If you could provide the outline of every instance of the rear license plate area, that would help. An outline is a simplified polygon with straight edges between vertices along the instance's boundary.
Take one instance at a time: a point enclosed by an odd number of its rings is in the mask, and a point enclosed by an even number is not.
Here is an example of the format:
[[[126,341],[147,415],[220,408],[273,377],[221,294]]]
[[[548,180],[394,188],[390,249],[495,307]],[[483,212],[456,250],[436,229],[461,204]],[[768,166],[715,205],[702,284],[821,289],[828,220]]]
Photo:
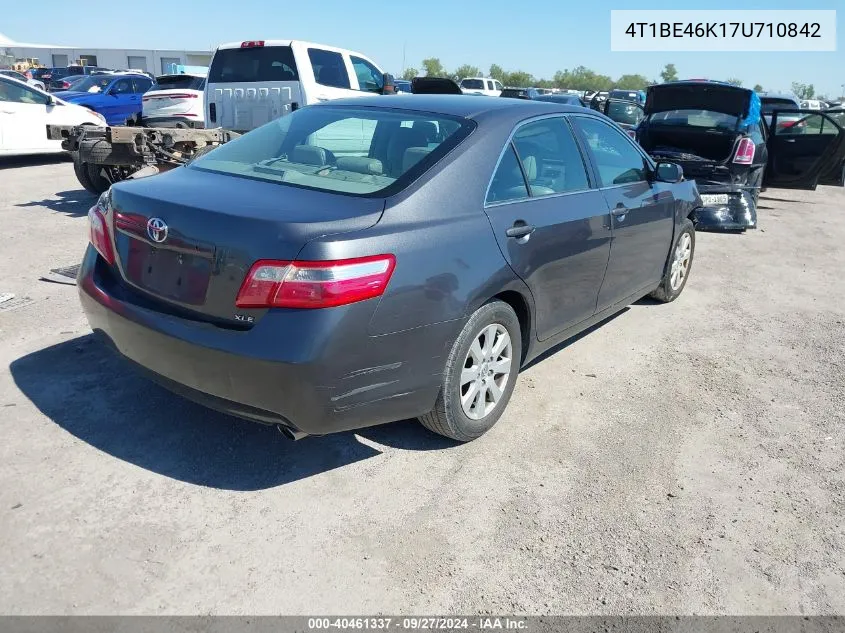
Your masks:
[[[211,273],[211,260],[203,257],[165,249],[156,248],[144,242],[130,238],[126,268],[126,274],[129,281],[141,288],[159,296],[190,305],[202,305],[205,301]]]
[[[701,194],[700,196],[703,204],[708,206],[712,206],[727,205],[729,199],[727,194]]]

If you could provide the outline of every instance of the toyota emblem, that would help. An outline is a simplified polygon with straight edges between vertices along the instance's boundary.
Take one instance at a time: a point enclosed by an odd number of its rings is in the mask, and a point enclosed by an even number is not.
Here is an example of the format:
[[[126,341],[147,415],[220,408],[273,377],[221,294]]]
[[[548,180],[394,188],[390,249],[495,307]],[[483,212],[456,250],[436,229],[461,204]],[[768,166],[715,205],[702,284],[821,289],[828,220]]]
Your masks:
[[[156,217],[148,219],[146,230],[149,237],[153,242],[160,243],[164,242],[166,240],[168,233],[168,226],[162,219]]]

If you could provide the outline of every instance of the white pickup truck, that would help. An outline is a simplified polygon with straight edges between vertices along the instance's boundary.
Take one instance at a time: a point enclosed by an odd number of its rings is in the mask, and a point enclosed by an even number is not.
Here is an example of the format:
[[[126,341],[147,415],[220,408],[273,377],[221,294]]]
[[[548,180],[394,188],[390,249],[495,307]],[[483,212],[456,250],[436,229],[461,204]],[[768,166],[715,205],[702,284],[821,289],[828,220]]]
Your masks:
[[[295,40],[251,40],[220,45],[212,56],[204,91],[205,129],[150,127],[48,126],[48,139],[62,141],[63,148],[74,153],[76,172],[81,184],[91,192],[103,192],[113,183],[126,178],[150,175],[184,164],[195,156],[306,105],[348,97],[373,97],[394,92],[393,78],[364,55],[350,50]],[[334,143],[358,148],[368,132],[360,127],[353,129],[337,129],[332,131]]]
[[[372,60],[357,52],[329,46],[294,40],[255,40],[220,45],[215,51],[209,70],[205,92],[206,128],[220,127],[238,132],[246,132],[308,104],[340,98],[377,96],[385,93],[386,75]]]
[[[465,78],[460,81],[459,85],[463,94],[478,94],[496,97],[500,96],[503,88],[502,84],[497,80],[490,78],[479,77]]]

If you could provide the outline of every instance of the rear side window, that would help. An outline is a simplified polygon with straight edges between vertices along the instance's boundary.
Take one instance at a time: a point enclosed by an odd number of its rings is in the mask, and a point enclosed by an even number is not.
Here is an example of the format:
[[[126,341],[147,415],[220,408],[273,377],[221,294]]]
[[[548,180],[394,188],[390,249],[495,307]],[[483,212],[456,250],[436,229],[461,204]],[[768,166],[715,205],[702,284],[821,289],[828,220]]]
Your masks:
[[[523,125],[514,136],[513,143],[518,153],[532,196],[538,196],[583,190],[589,186],[585,167],[581,155],[571,131],[564,118],[549,118]]]
[[[268,46],[238,49],[220,49],[215,53],[209,70],[208,81],[214,83],[238,83],[284,81],[298,81],[298,74],[292,50],[289,46]]]
[[[510,143],[505,151],[493,177],[486,198],[486,203],[495,203],[528,198],[529,194],[523,174],[512,143]]]
[[[143,77],[136,77],[133,79],[134,85],[134,93],[144,93],[148,91],[152,86],[152,82],[149,78]]]
[[[464,79],[461,83],[461,87],[467,89],[484,89],[484,82],[480,79]]]
[[[351,87],[349,78],[342,54],[336,52],[319,49],[309,48],[308,53],[313,69],[316,82],[321,85],[338,88],[349,89]]]
[[[646,163],[645,158],[634,146],[632,141],[623,133],[617,129],[597,119],[582,117],[577,117],[573,119],[582,134],[598,170],[601,184],[604,187],[643,181],[647,180]]]

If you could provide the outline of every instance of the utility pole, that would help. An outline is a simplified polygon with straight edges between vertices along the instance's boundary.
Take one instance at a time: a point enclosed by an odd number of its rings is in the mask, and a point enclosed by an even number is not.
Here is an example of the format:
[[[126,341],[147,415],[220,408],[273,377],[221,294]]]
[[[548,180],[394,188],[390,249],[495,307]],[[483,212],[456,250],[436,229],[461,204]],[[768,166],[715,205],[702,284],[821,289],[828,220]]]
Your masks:
[[[406,42],[403,42],[402,64],[401,75],[404,76],[405,67],[406,55],[405,56],[406,50]]]

